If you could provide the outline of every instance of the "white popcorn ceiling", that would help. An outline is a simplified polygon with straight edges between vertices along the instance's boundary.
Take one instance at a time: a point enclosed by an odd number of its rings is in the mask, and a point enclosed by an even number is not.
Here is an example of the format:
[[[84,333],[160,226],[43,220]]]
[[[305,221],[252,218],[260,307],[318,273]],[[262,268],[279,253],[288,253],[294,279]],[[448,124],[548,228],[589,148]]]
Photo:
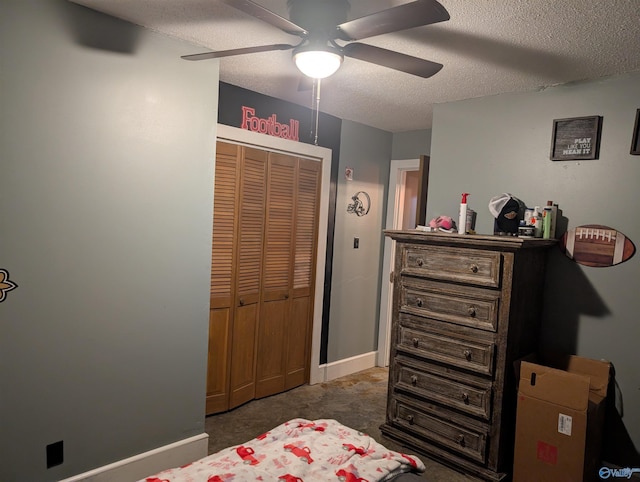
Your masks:
[[[640,70],[640,0],[439,0],[451,16],[450,21],[365,39],[362,42],[442,63],[445,67],[433,77],[425,79],[346,57],[337,74],[322,81],[320,110],[335,116],[392,132],[430,129],[433,104],[511,92],[535,91],[553,85],[608,76]],[[77,3],[131,22],[161,33],[193,43],[193,48],[186,48],[184,54],[279,43],[297,44],[298,38],[215,0],[72,0]],[[290,51],[274,51],[220,59],[220,79],[224,82],[305,106],[312,107],[311,91],[298,91],[299,74],[293,63]],[[349,20],[408,2],[388,0],[351,0]],[[288,18],[286,0],[254,0],[264,7]],[[628,99],[634,106],[640,107],[640,99]]]

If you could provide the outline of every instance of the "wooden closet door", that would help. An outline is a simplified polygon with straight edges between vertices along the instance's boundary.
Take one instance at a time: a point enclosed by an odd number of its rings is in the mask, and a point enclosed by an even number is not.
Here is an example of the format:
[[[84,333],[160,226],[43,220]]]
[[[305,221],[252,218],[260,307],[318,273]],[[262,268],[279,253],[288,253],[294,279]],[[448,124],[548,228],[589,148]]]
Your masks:
[[[228,410],[229,394],[229,355],[230,329],[232,325],[234,296],[233,289],[236,252],[234,240],[237,220],[237,200],[236,195],[238,183],[239,150],[238,146],[218,142],[216,150],[215,180],[214,185],[212,259],[210,289],[210,305],[206,397],[206,414]]]
[[[267,159],[268,155],[266,151],[245,147],[243,151],[239,194],[237,240],[237,274],[235,311],[232,330],[230,392],[229,409],[234,408],[250,400],[255,398],[256,360],[256,337],[259,309],[265,214]]]
[[[261,298],[258,329],[257,360],[256,399],[281,392],[285,390],[286,339],[287,319],[289,315],[293,252],[293,210],[294,206],[296,158],[289,155],[270,153],[267,180],[267,193],[266,216],[261,289]]]
[[[294,229],[294,255],[292,300],[286,328],[287,338],[285,391],[309,381],[310,354],[313,308],[313,296],[315,284],[315,264],[316,256],[321,166],[320,162],[299,158],[298,163],[295,196]]]

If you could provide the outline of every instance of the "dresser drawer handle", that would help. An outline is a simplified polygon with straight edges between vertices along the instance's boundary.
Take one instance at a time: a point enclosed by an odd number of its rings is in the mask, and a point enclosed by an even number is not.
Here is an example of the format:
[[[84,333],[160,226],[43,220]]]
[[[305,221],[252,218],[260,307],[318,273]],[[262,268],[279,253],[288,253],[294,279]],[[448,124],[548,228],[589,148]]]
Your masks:
[[[465,404],[468,404],[469,402],[469,397],[468,393],[464,392],[463,392],[461,396],[462,399]]]
[[[417,307],[422,307],[423,305],[423,300],[419,298],[416,298],[415,302]]]
[[[480,268],[476,265],[474,263],[472,266],[471,264],[469,268],[472,273],[478,273],[479,269]]]
[[[414,416],[412,415],[408,415],[407,414],[406,419],[409,423],[409,424],[413,424],[414,422]]]
[[[458,444],[464,447],[465,445],[465,441],[464,434],[459,434],[456,441],[457,441]]]
[[[419,341],[421,341],[417,338],[413,338],[412,341],[412,342],[414,346],[414,347],[418,348],[419,346]]]
[[[412,385],[415,386],[416,386],[418,381],[418,377],[416,375],[412,375],[410,379]]]
[[[475,317],[476,315],[476,308],[473,306],[469,306],[467,310],[468,315],[471,317]]]
[[[470,350],[466,349],[463,353],[464,357],[467,361],[471,361],[472,355],[472,354]]]
[[[422,258],[417,258],[416,260],[416,264],[420,267],[422,267],[424,264],[424,262]]]

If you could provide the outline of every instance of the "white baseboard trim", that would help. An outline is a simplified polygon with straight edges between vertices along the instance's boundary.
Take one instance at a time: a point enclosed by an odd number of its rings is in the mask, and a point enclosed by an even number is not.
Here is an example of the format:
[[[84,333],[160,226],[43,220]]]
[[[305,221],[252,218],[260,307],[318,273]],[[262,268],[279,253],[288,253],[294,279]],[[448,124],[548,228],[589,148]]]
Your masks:
[[[373,351],[368,353],[340,360],[335,362],[329,363],[325,366],[326,372],[326,381],[329,381],[367,369],[371,368],[376,366],[376,360],[377,352]]]
[[[309,385],[314,385],[320,383],[326,382],[326,364],[321,364],[316,367],[312,367],[310,371],[310,378]]]
[[[208,455],[208,434],[204,433],[139,454],[90,471],[67,478],[59,482],[76,482],[83,481],[98,482],[131,481],[139,480],[169,468],[181,466],[204,457]]]

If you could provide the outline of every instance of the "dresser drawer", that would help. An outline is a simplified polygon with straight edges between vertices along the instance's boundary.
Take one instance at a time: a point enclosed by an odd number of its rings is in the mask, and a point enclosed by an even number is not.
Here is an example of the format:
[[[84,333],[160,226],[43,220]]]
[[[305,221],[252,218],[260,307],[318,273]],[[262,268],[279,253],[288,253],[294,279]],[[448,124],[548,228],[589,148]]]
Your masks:
[[[410,245],[404,248],[403,264],[402,268],[404,272],[433,279],[442,280],[495,288],[500,287],[501,261],[501,254],[497,252],[460,248],[425,246],[414,246]]]
[[[453,365],[460,368],[469,370],[486,375],[492,375],[494,371],[494,343],[483,344],[440,334],[431,333],[399,325],[398,350],[437,362]]]
[[[453,423],[425,413],[401,402],[395,402],[394,422],[402,427],[407,432],[432,441],[453,451],[466,456],[480,463],[485,463],[486,457],[487,434],[485,433],[462,427]]]
[[[400,295],[401,310],[434,319],[495,332],[497,331],[498,312],[500,296],[499,292],[488,290],[461,290],[439,283],[403,278],[401,282]]]
[[[491,389],[489,384],[483,388],[471,386],[462,382],[450,379],[409,366],[399,364],[396,368],[397,380],[396,386],[408,392],[442,404],[447,407],[453,408],[467,414],[477,416],[487,420],[491,417]]]

